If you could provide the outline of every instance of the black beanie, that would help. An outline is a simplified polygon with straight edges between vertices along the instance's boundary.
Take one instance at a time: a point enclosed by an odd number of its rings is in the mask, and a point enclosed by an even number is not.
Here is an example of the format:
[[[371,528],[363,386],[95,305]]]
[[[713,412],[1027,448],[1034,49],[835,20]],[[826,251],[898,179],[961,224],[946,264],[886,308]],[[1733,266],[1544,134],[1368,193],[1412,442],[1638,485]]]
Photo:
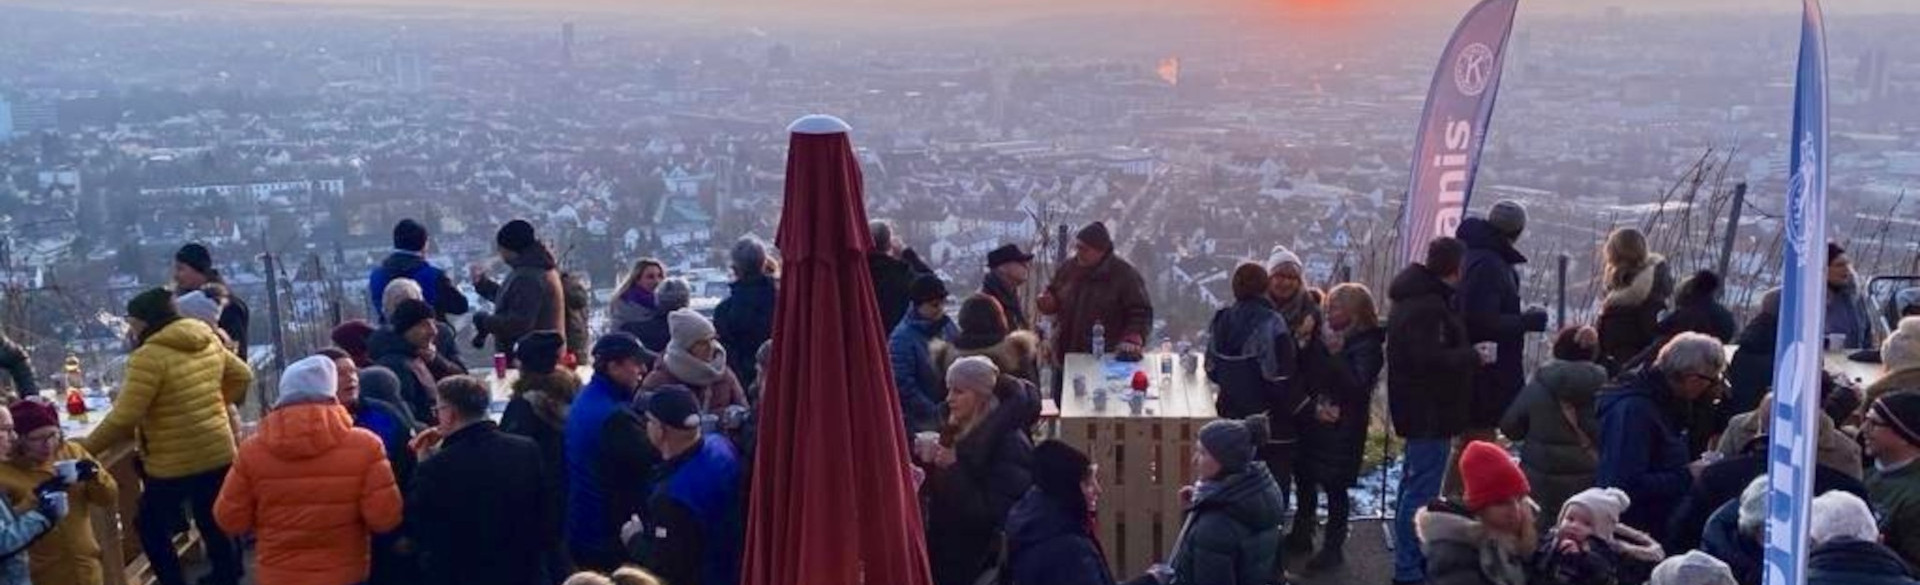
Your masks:
[[[525,220],[515,219],[502,226],[496,236],[496,244],[503,249],[518,252],[531,248],[537,243],[534,227]]]
[[[1084,227],[1076,234],[1075,239],[1089,246],[1107,253],[1112,253],[1115,247],[1110,234],[1104,223],[1096,221]]]
[[[1052,500],[1068,507],[1070,511],[1085,513],[1088,507],[1080,486],[1086,475],[1091,472],[1091,460],[1072,446],[1057,440],[1047,440],[1035,446],[1032,452],[1033,483],[1036,488]]]
[[[928,274],[921,274],[910,284],[910,299],[917,304],[946,299],[949,293],[944,284],[938,277]]]
[[[410,218],[401,220],[394,228],[392,236],[393,245],[394,249],[415,252],[424,251],[429,236],[425,226]]]
[[[163,288],[151,288],[137,295],[128,302],[127,315],[145,322],[150,326],[165,323],[178,319],[178,313],[174,303],[174,297],[172,293]]]
[[[389,319],[394,331],[403,334],[420,323],[434,318],[434,309],[424,301],[417,299],[407,299],[398,304]]]
[[[561,350],[565,347],[565,341],[559,332],[549,330],[529,332],[515,343],[515,355],[523,373],[540,374],[552,373],[556,369]]]
[[[179,248],[174,257],[175,261],[191,268],[204,275],[213,275],[211,253],[204,245],[197,243],[189,243]]]

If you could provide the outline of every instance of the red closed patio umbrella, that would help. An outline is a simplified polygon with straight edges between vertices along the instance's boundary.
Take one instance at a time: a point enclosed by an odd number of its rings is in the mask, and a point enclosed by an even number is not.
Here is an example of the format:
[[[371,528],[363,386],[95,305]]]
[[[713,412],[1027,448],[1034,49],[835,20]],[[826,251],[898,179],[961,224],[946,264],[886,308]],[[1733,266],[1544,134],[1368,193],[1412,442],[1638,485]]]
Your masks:
[[[829,116],[809,116],[792,123],[782,217],[777,238],[783,264],[766,384],[759,411],[760,431],[753,475],[743,573],[745,585],[926,585],[931,582],[919,506],[908,468],[907,444],[872,285],[865,258],[870,246],[860,170],[845,122]]]

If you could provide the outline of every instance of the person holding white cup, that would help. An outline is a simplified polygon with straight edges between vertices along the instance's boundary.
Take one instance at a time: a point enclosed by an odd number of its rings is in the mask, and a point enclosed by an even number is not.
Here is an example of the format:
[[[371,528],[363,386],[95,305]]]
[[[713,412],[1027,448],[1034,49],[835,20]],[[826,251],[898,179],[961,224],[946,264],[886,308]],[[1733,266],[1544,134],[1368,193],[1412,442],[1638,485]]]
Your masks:
[[[0,514],[0,550],[15,550],[27,545],[26,553],[0,562],[0,582],[99,585],[103,579],[100,545],[93,532],[89,514],[94,506],[112,506],[118,497],[113,483],[83,446],[65,440],[53,405],[32,399],[19,401],[0,412],[0,452],[6,459],[0,466],[0,493],[4,493],[8,511]],[[33,511],[15,514],[10,505],[29,505]]]

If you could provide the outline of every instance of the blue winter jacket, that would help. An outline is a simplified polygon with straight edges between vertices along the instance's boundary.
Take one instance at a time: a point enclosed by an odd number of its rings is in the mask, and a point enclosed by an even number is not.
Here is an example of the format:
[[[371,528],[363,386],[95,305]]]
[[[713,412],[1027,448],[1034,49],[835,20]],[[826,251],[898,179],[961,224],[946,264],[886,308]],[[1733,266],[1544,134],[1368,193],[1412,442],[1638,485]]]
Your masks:
[[[1077,518],[1063,505],[1036,488],[1032,488],[1013,508],[1007,521],[1006,536],[1008,553],[1006,570],[1011,573],[1011,585],[1113,585],[1113,581],[1101,552],[1092,535],[1086,518]]]
[[[1912,578],[1913,571],[1894,551],[1878,543],[1843,538],[1814,547],[1808,560],[1807,585],[1915,585],[1920,583]]]
[[[419,284],[425,301],[442,315],[459,315],[467,313],[470,309],[468,299],[458,289],[444,271],[433,265],[420,253],[403,250],[395,250],[378,266],[371,270],[369,277],[369,287],[370,307],[378,323],[385,323],[383,296],[386,287],[394,278],[409,278]]]
[[[697,449],[665,463],[649,503],[649,527],[639,537],[637,558],[669,583],[696,585],[727,585],[739,582],[744,523],[742,507],[741,466],[729,440],[718,434],[706,434]]]
[[[1633,505],[1621,516],[1621,522],[1641,530],[1665,543],[1668,521],[1691,490],[1693,478],[1687,467],[1690,457],[1687,440],[1667,403],[1674,400],[1663,375],[1653,368],[1646,368],[1630,375],[1622,387],[1602,392],[1596,400],[1600,426],[1599,462],[1595,479],[1596,486],[1620,488],[1630,496]]]
[[[631,391],[623,391],[607,376],[596,373],[573,401],[568,414],[565,431],[566,485],[568,493],[565,523],[566,542],[577,557],[603,555],[621,550],[618,534],[619,527],[628,517],[643,512],[646,497],[652,490],[652,473],[659,460],[659,454],[648,441],[638,415],[629,408]]]
[[[930,321],[920,316],[917,311],[910,311],[892,332],[889,341],[890,361],[906,427],[909,432],[932,430],[939,425],[939,406],[945,399],[944,372],[937,372],[931,357],[930,345],[933,340],[950,341],[957,335],[957,328],[951,320],[943,315],[938,321]]]

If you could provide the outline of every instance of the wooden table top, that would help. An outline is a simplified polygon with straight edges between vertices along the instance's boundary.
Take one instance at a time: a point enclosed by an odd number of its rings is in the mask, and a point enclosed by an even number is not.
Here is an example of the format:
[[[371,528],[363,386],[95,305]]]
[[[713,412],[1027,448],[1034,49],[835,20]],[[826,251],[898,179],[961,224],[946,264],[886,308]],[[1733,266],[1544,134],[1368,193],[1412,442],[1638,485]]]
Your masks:
[[[1202,356],[1193,356],[1195,366],[1190,372],[1174,353],[1148,353],[1140,362],[1120,362],[1109,355],[1102,361],[1089,354],[1071,354],[1066,357],[1060,408],[1061,418],[1189,418],[1210,419],[1218,417],[1214,407],[1214,389],[1206,379]],[[1140,413],[1136,415],[1125,398],[1131,390],[1130,383],[1135,371],[1147,371],[1151,385]],[[1103,406],[1096,398],[1096,391],[1103,389],[1109,392]],[[1085,379],[1085,392],[1076,391],[1076,380]],[[1164,367],[1171,361],[1171,376],[1166,378]]]

